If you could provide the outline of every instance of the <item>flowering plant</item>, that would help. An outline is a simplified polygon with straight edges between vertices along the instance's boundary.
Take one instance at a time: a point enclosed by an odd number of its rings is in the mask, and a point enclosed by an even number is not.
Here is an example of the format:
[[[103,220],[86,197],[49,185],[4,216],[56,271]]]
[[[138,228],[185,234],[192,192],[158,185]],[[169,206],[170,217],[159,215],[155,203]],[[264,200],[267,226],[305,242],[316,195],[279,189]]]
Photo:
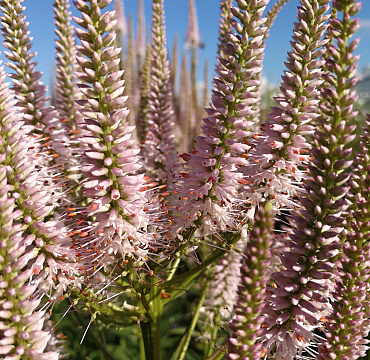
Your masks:
[[[56,43],[56,79],[50,103],[35,62],[23,0],[0,0],[1,28],[9,72],[0,69],[0,354],[4,360],[61,359],[78,352],[58,332],[60,327],[51,321],[74,316],[86,328],[81,340],[91,338],[105,359],[130,359],[130,355],[108,339],[114,329],[120,341],[130,339],[142,360],[225,359],[323,360],[332,359],[354,360],[366,355],[370,325],[369,277],[370,271],[370,192],[370,114],[358,133],[358,152],[354,151],[357,94],[354,89],[358,56],[353,54],[360,40],[351,38],[359,28],[357,14],[362,4],[355,0],[300,0],[291,47],[275,104],[265,118],[262,111],[262,76],[265,41],[280,9],[289,0],[280,0],[266,11],[269,0],[221,0],[218,56],[209,107],[207,89],[201,102],[196,85],[197,50],[202,46],[194,0],[189,1],[189,21],[186,46],[191,52],[191,75],[183,61],[182,92],[176,92],[176,48],[170,64],[167,51],[164,0],[152,0],[151,44],[145,44],[143,2],[139,0],[140,18],[135,45],[131,22],[127,28],[122,2],[115,0],[113,12],[109,10],[112,0],[73,0],[73,5],[80,14],[72,20],[69,0],[54,0]],[[121,46],[128,32],[128,43],[123,52]],[[76,336],[75,330],[65,326],[71,337]],[[97,338],[91,327],[102,331]]]

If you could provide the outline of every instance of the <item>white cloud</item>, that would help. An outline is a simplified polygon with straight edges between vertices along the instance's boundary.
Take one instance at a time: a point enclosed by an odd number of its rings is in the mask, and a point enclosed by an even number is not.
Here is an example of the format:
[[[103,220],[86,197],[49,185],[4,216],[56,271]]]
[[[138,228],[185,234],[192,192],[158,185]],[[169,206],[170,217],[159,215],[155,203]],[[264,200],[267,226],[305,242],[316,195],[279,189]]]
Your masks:
[[[361,30],[362,29],[369,29],[370,31],[370,19],[360,19]]]

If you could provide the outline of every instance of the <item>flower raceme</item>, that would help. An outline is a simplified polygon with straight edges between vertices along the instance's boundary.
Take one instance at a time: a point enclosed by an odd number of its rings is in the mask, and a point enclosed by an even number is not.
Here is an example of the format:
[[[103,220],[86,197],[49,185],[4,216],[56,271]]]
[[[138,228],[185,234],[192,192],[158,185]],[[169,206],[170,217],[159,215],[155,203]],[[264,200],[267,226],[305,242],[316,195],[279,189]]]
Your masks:
[[[320,58],[325,50],[323,47],[328,40],[322,38],[326,30],[329,16],[324,14],[329,10],[328,1],[314,1],[304,0],[298,9],[297,22],[295,26],[291,50],[286,63],[287,69],[280,85],[281,94],[274,98],[278,106],[272,108],[267,121],[261,126],[262,134],[258,136],[250,156],[251,163],[255,162],[254,166],[246,169],[246,175],[250,178],[248,192],[253,192],[249,196],[253,202],[257,203],[267,198],[271,199],[277,206],[292,208],[297,205],[293,198],[301,191],[300,183],[305,178],[306,166],[309,157],[308,153],[311,146],[306,137],[314,132],[314,128],[310,123],[318,117],[319,87],[323,81],[321,77],[321,67],[325,62]]]
[[[228,42],[220,51],[217,68],[218,76],[213,79],[214,87],[211,108],[206,109],[208,115],[203,121],[202,131],[204,135],[194,138],[195,148],[191,153],[182,155],[190,171],[182,174],[183,180],[178,191],[181,199],[180,214],[185,214],[174,219],[174,225],[177,230],[184,229],[194,224],[201,218],[204,235],[212,235],[222,231],[236,229],[236,213],[234,207],[240,204],[237,190],[242,180],[242,174],[238,168],[248,163],[245,156],[249,148],[242,140],[250,134],[250,129],[253,124],[250,120],[254,112],[251,106],[257,99],[254,91],[259,82],[252,77],[261,70],[261,61],[255,58],[260,54],[260,49],[266,29],[263,25],[265,20],[261,17],[268,1],[254,1],[250,7],[243,1],[238,1],[238,6],[230,8],[234,18],[229,19],[231,26],[227,34]]]
[[[302,354],[302,349],[311,352],[319,347],[323,358],[337,358],[350,359],[360,356],[360,351],[346,349],[344,340],[350,335],[348,330],[337,348],[337,336],[332,337],[333,325],[328,325],[327,342],[314,333],[314,329],[323,326],[322,320],[327,321],[326,316],[335,318],[342,302],[342,293],[338,294],[338,289],[347,284],[347,276],[343,274],[342,267],[335,259],[341,253],[342,241],[345,254],[351,246],[353,240],[350,236],[345,243],[347,211],[350,203],[346,197],[349,187],[345,185],[351,175],[347,170],[353,161],[347,158],[352,151],[347,145],[355,137],[351,134],[355,126],[348,124],[356,115],[352,108],[357,96],[351,89],[355,82],[353,78],[357,57],[352,56],[355,46],[347,41],[357,29],[356,21],[350,18],[358,11],[359,5],[354,5],[355,1],[349,1],[344,4],[337,2],[333,3],[334,10],[343,11],[343,19],[329,20],[329,32],[333,37],[332,44],[328,45],[325,55],[325,72],[323,76],[326,83],[321,89],[320,110],[311,153],[312,159],[308,166],[310,178],[306,180],[304,187],[306,193],[300,197],[299,201],[302,208],[299,214],[293,215],[293,231],[288,242],[289,251],[283,252],[280,257],[284,269],[271,275],[277,288],[271,288],[272,295],[266,318],[266,329],[263,340],[269,350],[276,345],[276,355],[278,359],[290,359]],[[350,294],[353,289],[353,285],[344,290]],[[334,51],[333,46],[336,40],[339,51]],[[353,346],[355,337],[350,341]],[[337,278],[341,273],[344,278]],[[336,283],[337,290],[333,291]],[[323,341],[325,346],[321,347]]]
[[[174,141],[174,124],[173,117],[174,113],[173,106],[169,63],[167,53],[166,44],[164,6],[163,0],[153,0],[152,36],[150,76],[149,82],[147,120],[144,142],[142,148],[142,156],[144,160],[146,174],[152,178],[161,185],[166,184],[172,178],[172,174],[178,166],[177,156]]]
[[[82,69],[77,74],[81,82],[79,86],[82,93],[86,96],[86,100],[80,100],[79,104],[84,107],[82,111],[87,135],[80,139],[87,146],[84,152],[85,165],[83,171],[88,180],[84,184],[84,195],[91,200],[86,214],[96,218],[84,232],[89,234],[83,240],[82,248],[86,250],[93,249],[97,256],[91,265],[91,257],[86,254],[85,259],[90,268],[95,265],[103,266],[121,260],[135,263],[144,262],[153,243],[152,235],[146,232],[148,221],[146,213],[147,200],[142,189],[146,182],[144,175],[136,172],[142,167],[138,162],[139,149],[132,138],[133,127],[127,125],[126,120],[129,111],[125,106],[126,98],[123,94],[124,89],[122,76],[123,72],[119,70],[119,54],[121,50],[114,46],[115,34],[113,29],[115,25],[114,12],[108,11],[102,14],[102,10],[111,2],[106,0],[88,2],[77,0],[74,5],[81,13],[81,18],[74,18],[80,27],[76,31],[81,43],[77,48],[81,55],[76,58]]]
[[[14,111],[15,101],[5,82],[5,73],[2,67],[0,73],[0,212],[0,281],[1,285],[0,298],[1,313],[0,318],[2,338],[0,348],[1,357],[9,360],[22,356],[32,359],[58,359],[57,352],[43,352],[50,336],[43,328],[45,310],[39,310],[42,298],[46,295],[51,303],[62,296],[73,280],[77,288],[79,282],[75,277],[78,273],[77,257],[63,224],[56,219],[46,220],[53,208],[50,187],[42,185],[37,167],[39,163],[33,159],[31,150],[35,145],[35,139],[28,136],[29,127],[25,127],[20,115]]]

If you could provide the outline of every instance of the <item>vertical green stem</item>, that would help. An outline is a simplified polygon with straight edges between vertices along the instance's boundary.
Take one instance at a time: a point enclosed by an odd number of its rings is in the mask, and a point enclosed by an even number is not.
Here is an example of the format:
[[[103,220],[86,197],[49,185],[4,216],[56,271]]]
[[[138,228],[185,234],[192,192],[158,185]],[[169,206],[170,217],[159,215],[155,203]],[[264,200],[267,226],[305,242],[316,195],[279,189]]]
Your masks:
[[[202,285],[202,293],[196,308],[191,322],[188,329],[184,335],[181,339],[176,349],[169,360],[184,360],[187,351],[191,340],[191,338],[199,318],[200,310],[202,306],[209,288],[210,279],[208,276],[204,281]]]
[[[192,321],[185,336],[185,341],[178,358],[178,360],[182,360],[184,359],[191,340],[192,335],[198,321],[200,310],[203,305],[206,295],[208,291],[210,280],[209,278],[206,278],[202,293],[193,316]]]
[[[141,322],[141,327],[143,338],[145,353],[146,360],[161,360],[161,322],[163,307],[161,300],[161,289],[155,286],[152,281],[152,286],[149,294],[149,302],[150,308],[145,315],[150,319],[146,322]],[[142,294],[142,298],[146,297]]]
[[[210,357],[211,357],[214,352],[214,345],[217,338],[219,327],[221,320],[221,316],[219,311],[220,309],[215,307],[214,311],[215,315],[214,316],[214,323],[213,330],[211,336],[211,340],[207,341],[205,349],[204,357],[208,359]]]
[[[140,360],[146,360],[145,352],[145,348],[143,339],[143,335],[141,329],[138,330],[139,334],[140,348]]]

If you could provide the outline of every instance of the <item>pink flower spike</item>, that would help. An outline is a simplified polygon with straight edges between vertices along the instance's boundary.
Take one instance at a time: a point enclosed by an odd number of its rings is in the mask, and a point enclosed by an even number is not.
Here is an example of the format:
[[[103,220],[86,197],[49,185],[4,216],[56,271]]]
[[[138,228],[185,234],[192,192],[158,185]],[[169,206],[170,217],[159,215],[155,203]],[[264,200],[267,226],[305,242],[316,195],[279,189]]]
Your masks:
[[[85,122],[86,136],[82,139],[86,145],[83,157],[87,165],[82,168],[87,178],[85,194],[91,201],[86,210],[88,214],[94,215],[96,219],[83,231],[78,230],[82,248],[85,269],[92,272],[96,265],[95,258],[90,256],[92,251],[96,254],[101,266],[107,266],[118,261],[127,259],[135,265],[140,266],[145,262],[153,240],[146,232],[149,220],[144,210],[148,205],[145,195],[141,190],[145,185],[146,181],[142,175],[136,175],[141,166],[137,158],[138,150],[132,136],[133,127],[127,124],[128,111],[126,107],[127,95],[125,97],[122,77],[123,71],[117,71],[119,51],[114,46],[116,35],[113,28],[107,25],[114,19],[115,13],[109,11],[100,16],[96,16],[103,8],[100,1],[98,5],[77,2],[76,7],[81,13],[81,18],[75,20],[82,28],[76,32],[81,40],[81,53],[85,55],[78,60],[81,66],[81,71],[78,75],[81,81],[80,87],[86,97],[80,104],[85,107],[80,111],[86,117]],[[98,57],[98,53],[104,54]]]

